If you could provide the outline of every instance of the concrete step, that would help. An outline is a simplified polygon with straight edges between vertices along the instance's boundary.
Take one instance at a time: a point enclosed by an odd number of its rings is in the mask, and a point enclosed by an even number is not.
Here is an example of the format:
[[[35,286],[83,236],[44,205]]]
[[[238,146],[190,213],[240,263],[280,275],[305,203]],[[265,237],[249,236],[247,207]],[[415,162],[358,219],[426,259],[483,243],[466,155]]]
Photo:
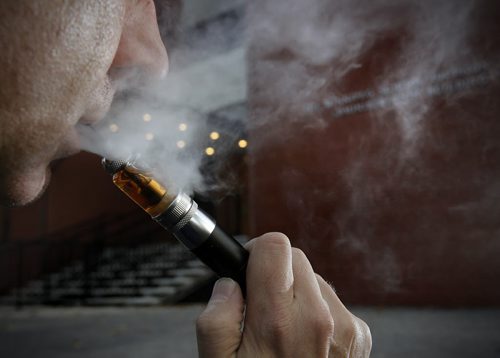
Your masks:
[[[148,262],[138,265],[138,269],[143,270],[151,270],[166,269],[170,269],[174,268],[179,265],[178,264],[177,262],[169,261],[160,261],[156,262]]]
[[[186,268],[180,268],[173,270],[171,270],[172,275],[179,276],[206,276],[214,273],[213,272],[213,271],[207,267],[188,267]]]
[[[139,278],[155,278],[164,276],[164,274],[162,270],[139,270],[141,271],[134,272],[134,277]]]
[[[167,286],[186,286],[194,284],[197,280],[195,278],[191,277],[183,277],[179,276],[177,277],[168,277],[153,279],[152,282],[153,284],[162,287]]]
[[[94,288],[90,290],[90,294],[94,297],[128,297],[133,296],[137,294],[137,290],[132,288],[131,288],[130,288],[108,287],[110,288]]]
[[[101,297],[89,298],[85,300],[85,303],[89,305],[100,306],[153,306],[160,305],[162,302],[161,298],[148,296],[147,297],[139,296],[134,296],[132,297],[107,297],[105,298]]]
[[[173,286],[159,286],[157,287],[149,287],[141,288],[140,291],[143,296],[159,297],[160,298],[167,296],[175,296],[176,293],[179,292],[179,287]]]

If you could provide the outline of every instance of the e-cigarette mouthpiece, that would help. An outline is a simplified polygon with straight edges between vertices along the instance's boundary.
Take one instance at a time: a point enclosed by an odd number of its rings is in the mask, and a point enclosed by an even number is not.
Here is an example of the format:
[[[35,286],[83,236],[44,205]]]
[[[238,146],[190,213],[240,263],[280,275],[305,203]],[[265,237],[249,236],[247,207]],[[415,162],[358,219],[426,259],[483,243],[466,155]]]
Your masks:
[[[245,280],[248,257],[248,251],[244,249],[240,243],[220,229],[212,219],[198,207],[197,203],[190,197],[184,193],[170,193],[166,188],[150,175],[134,166],[133,163],[103,159],[102,164],[107,172],[112,175],[114,184],[135,202],[163,227],[169,231],[202,261],[221,277],[230,277],[239,283],[244,294],[245,292]]]

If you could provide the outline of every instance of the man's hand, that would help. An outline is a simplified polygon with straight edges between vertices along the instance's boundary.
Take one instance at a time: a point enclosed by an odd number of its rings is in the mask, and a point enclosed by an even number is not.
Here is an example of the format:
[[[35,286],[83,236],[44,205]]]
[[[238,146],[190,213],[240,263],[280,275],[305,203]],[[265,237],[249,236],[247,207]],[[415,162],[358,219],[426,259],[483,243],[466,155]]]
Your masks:
[[[247,246],[250,252],[247,273],[247,292],[246,308],[239,286],[232,280],[225,278],[219,280],[215,285],[212,296],[206,308],[199,318],[197,324],[198,348],[200,357],[220,358],[239,357],[301,357],[368,357],[371,349],[371,335],[368,326],[361,320],[350,313],[341,302],[334,291],[326,281],[314,272],[308,260],[302,251],[291,247],[288,239],[284,234],[270,233],[250,241]]]

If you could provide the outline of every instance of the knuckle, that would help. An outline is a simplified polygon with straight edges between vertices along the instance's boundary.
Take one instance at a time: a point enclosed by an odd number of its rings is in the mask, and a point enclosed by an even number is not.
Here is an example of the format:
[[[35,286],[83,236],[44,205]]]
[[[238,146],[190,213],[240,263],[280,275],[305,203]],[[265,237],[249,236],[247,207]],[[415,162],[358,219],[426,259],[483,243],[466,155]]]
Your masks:
[[[269,233],[253,240],[247,271],[251,273],[249,279],[248,285],[259,283],[263,292],[267,292],[267,297],[259,299],[263,305],[274,305],[284,301],[291,290],[293,283],[291,248],[289,240],[285,235],[278,233]]]
[[[255,245],[260,247],[264,247],[271,246],[280,248],[287,249],[291,246],[289,238],[285,235],[281,233],[275,232],[271,232],[273,233],[267,233],[256,239]]]
[[[351,356],[362,357],[368,357],[371,350],[372,344],[371,332],[367,324],[362,320],[354,316],[353,315],[349,331],[350,350]]]
[[[360,333],[360,337],[359,338],[364,346],[368,353],[371,351],[372,345],[372,338],[370,329],[368,325],[362,320],[358,318],[356,318],[357,323],[358,325],[358,329]]]
[[[309,266],[312,271],[312,268],[309,260],[306,254],[300,249],[296,248],[292,248],[292,258],[293,266],[296,268],[300,268],[305,269]]]
[[[300,249],[295,247],[293,247],[292,250],[292,254],[294,258],[294,259],[307,260],[306,254]]]

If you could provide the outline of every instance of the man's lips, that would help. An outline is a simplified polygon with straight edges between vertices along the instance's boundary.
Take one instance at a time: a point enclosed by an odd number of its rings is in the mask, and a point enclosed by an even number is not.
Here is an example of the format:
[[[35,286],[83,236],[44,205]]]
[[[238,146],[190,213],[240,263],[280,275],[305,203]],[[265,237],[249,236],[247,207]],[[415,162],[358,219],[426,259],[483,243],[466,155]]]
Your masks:
[[[53,158],[53,160],[57,160],[76,154],[81,151],[81,143],[80,136],[77,129],[79,127],[91,126],[102,120],[106,116],[110,109],[116,92],[115,87],[112,83],[109,76],[106,76],[100,86],[91,94],[88,107],[85,112],[80,118],[75,126],[70,129],[66,137]]]

